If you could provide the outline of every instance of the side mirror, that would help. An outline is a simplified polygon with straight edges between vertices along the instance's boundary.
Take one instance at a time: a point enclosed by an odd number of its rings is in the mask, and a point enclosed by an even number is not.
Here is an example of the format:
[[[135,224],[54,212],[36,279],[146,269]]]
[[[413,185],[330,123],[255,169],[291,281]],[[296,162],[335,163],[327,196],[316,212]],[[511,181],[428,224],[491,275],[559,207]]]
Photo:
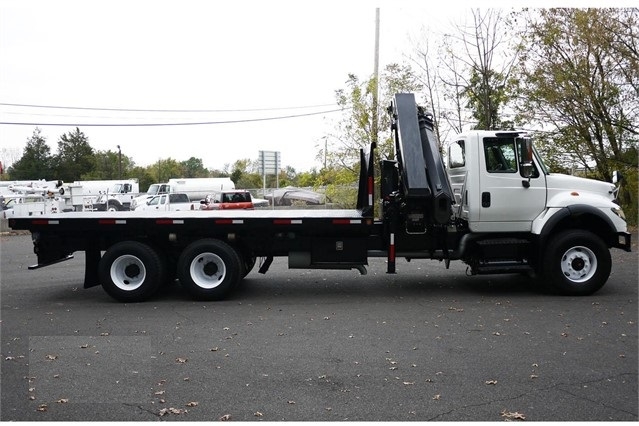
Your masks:
[[[521,139],[517,141],[521,141],[520,145],[520,163],[521,175],[525,178],[530,179],[534,174],[535,170],[533,160],[533,144],[532,139],[528,138]]]
[[[621,182],[624,178],[622,174],[619,172],[615,170],[612,174],[612,182],[613,184],[617,184]]]
[[[522,163],[521,164],[521,172],[522,176],[529,179],[533,176],[535,171],[534,164],[531,162],[524,162]]]

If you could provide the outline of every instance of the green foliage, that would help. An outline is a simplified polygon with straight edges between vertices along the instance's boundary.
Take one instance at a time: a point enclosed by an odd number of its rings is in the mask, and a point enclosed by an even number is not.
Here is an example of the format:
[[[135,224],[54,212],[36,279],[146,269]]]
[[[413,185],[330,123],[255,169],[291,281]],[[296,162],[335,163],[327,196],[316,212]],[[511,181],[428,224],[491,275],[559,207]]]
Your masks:
[[[128,170],[127,170],[126,178],[138,178],[139,188],[141,192],[146,192],[151,184],[158,183],[155,179],[154,175],[151,172],[151,167],[153,166],[145,167],[135,166]]]
[[[296,186],[303,187],[312,187],[316,186],[318,179],[318,171],[314,168],[309,171],[298,173],[296,176]]]
[[[161,159],[153,166],[149,166],[151,167],[150,174],[155,177],[154,183],[163,183],[167,182],[170,178],[179,178],[183,177],[183,171],[182,164],[176,160],[171,158]]]
[[[623,158],[630,152],[636,152],[639,141],[639,111],[637,74],[639,59],[636,37],[638,13],[636,9],[542,9],[528,16],[526,40],[529,49],[520,68],[520,93],[522,101],[518,108],[520,118],[527,122],[557,129],[546,137],[545,154],[566,167],[579,167],[592,172],[602,180],[611,181],[612,171],[629,162]],[[630,190],[631,185],[624,185],[619,195],[624,209],[637,208],[637,192]],[[628,176],[636,175],[636,159],[627,171]]]
[[[91,172],[94,167],[94,150],[90,145],[87,136],[76,127],[75,131],[70,132],[61,136],[58,142],[58,150],[53,160],[54,169],[57,178],[65,182],[70,182],[81,179],[83,175]]]
[[[130,158],[115,151],[107,150],[109,151],[96,151],[93,156],[93,166],[92,170],[82,175],[80,180],[113,180],[121,178],[125,179],[137,176],[130,176],[129,170],[133,168],[134,163]]]
[[[357,178],[356,168],[359,163],[359,155],[360,149],[367,149],[373,141],[377,142],[377,151],[378,158],[394,158],[394,148],[390,132],[390,119],[387,109],[395,93],[408,92],[418,92],[423,86],[409,65],[388,64],[381,74],[379,85],[379,98],[377,111],[374,105],[374,95],[377,85],[375,78],[371,78],[363,82],[354,74],[349,74],[345,88],[336,91],[337,104],[344,109],[344,115],[337,125],[337,132],[326,136],[326,147],[318,153],[318,159],[325,160],[328,167],[338,167],[350,170],[352,178],[350,182],[356,182]],[[373,127],[374,122],[378,123],[377,128]]]
[[[202,178],[209,177],[209,171],[204,167],[202,159],[192,157],[187,160],[182,162],[181,161],[183,173],[180,177],[189,178]]]
[[[56,178],[52,165],[53,158],[51,155],[50,148],[46,142],[46,138],[42,136],[40,128],[35,128],[31,137],[28,139],[21,158],[17,161],[8,169],[7,174],[11,176],[11,180],[37,180],[39,179],[52,180]]]
[[[462,93],[467,99],[467,107],[471,109],[473,118],[478,122],[473,128],[484,130],[497,130],[511,127],[512,123],[502,121],[500,110],[507,100],[506,86],[503,84],[504,80],[504,75],[491,69],[482,69],[472,68],[469,85],[465,87]]]

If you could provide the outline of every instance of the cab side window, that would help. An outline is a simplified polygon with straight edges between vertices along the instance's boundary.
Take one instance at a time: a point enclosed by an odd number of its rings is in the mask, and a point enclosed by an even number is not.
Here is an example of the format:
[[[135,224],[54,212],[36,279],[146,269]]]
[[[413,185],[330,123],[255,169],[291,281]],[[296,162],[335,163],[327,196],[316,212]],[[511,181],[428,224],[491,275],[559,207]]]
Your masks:
[[[516,173],[518,169],[517,163],[517,159],[514,142],[512,139],[487,138],[484,141],[484,151],[486,164],[486,168],[489,173]]]

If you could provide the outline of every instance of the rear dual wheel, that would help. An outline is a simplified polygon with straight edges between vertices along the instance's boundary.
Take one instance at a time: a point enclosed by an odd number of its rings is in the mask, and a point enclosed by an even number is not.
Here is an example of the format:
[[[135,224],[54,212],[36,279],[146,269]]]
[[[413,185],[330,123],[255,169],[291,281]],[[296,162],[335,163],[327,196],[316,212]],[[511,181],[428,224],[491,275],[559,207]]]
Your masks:
[[[160,256],[155,250],[146,244],[135,241],[124,241],[115,244],[109,248],[99,262],[98,271],[100,282],[104,290],[115,299],[121,302],[139,302],[147,300],[154,295],[165,279],[165,268]]]
[[[237,285],[244,276],[244,267],[236,251],[223,241],[212,239],[202,239],[192,243],[183,251],[178,260],[177,275],[182,285],[196,300],[220,300],[225,298]]]

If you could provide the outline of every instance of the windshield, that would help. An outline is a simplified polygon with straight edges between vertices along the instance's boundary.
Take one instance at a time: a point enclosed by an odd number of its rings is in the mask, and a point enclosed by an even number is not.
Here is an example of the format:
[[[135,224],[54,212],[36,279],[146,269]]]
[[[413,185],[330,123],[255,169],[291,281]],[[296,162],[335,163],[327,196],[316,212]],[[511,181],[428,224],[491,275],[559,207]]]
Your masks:
[[[159,184],[154,184],[150,185],[147,191],[147,195],[153,195],[157,194],[160,186]]]

